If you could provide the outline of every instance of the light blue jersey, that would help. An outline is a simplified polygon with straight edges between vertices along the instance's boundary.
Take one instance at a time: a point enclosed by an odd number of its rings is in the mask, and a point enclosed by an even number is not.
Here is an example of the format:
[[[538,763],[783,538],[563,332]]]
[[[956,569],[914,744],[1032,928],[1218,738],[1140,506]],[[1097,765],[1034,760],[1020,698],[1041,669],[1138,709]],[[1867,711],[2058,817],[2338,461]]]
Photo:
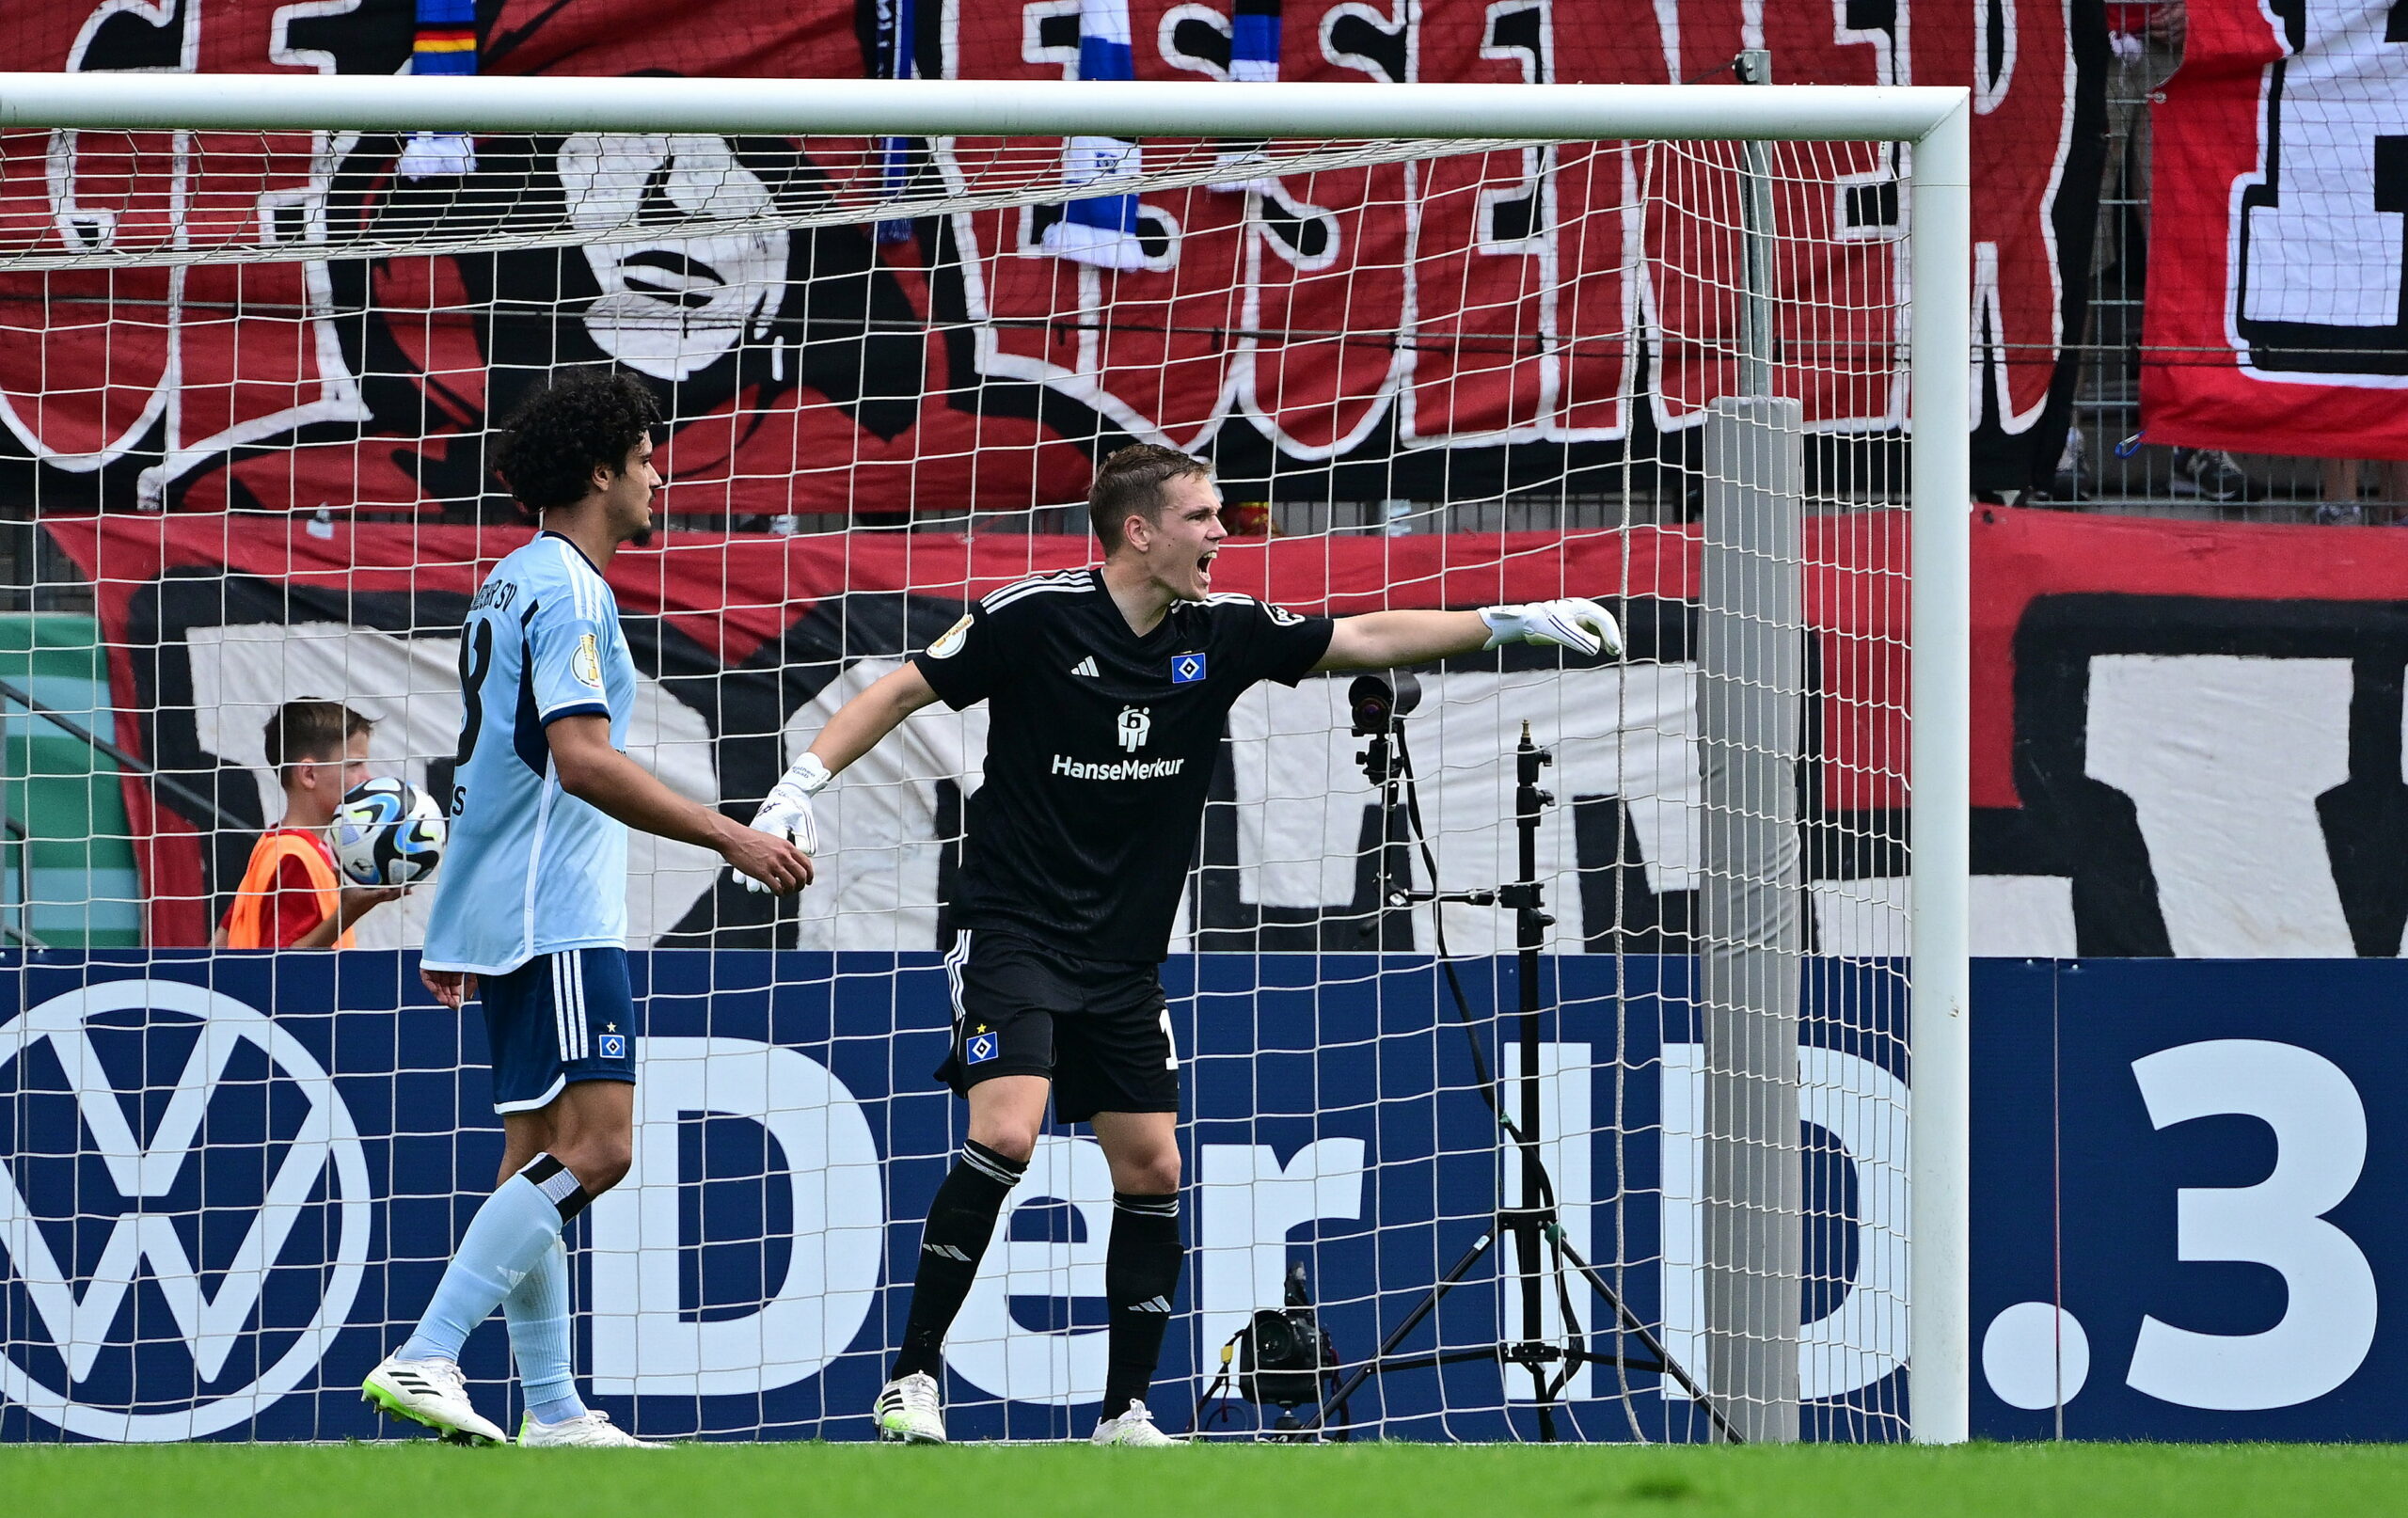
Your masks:
[[[627,829],[560,787],[546,735],[547,723],[571,714],[607,714],[612,746],[624,750],[636,690],[635,672],[612,593],[581,552],[562,537],[546,533],[501,560],[477,592],[463,631],[460,661],[464,713],[451,806],[452,833],[429,922],[422,962],[430,968],[498,976],[537,955],[583,947],[625,947]]]

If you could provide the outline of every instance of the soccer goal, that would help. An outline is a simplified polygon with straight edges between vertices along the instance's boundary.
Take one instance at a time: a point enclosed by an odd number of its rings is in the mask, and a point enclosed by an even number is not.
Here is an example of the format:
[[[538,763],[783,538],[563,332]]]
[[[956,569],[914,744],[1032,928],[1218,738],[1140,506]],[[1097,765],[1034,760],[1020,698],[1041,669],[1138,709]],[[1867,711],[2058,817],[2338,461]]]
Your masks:
[[[840,703],[999,591],[1095,559],[1081,502],[1097,459],[1132,441],[1212,458],[1230,529],[1212,585],[1309,615],[1593,597],[1622,621],[1620,659],[1517,645],[1368,684],[1330,675],[1256,687],[1233,707],[1164,975],[1185,1088],[1186,1270],[1154,1406],[1165,1427],[1229,1437],[1962,1440],[1968,1436],[1968,112],[1966,91],[1941,88],[120,75],[0,75],[0,452],[40,625],[5,662],[10,729],[50,757],[10,780],[0,1070],[0,1439],[372,1436],[349,1388],[419,1311],[499,1153],[474,1021],[436,1012],[415,980],[428,887],[361,915],[335,953],[214,951],[258,838],[294,804],[261,735],[286,702],[332,699],[371,719],[370,767],[447,798],[462,710],[460,625],[484,569],[527,535],[487,466],[491,435],[521,398],[567,369],[614,366],[657,396],[663,514],[610,572],[642,678],[628,750],[681,792],[743,817]],[[788,905],[743,893],[704,850],[639,838],[628,890],[643,1035],[634,1169],[575,1232],[579,1368],[623,1424],[672,1437],[864,1437],[928,1201],[963,1133],[959,1105],[927,1078],[949,1045],[949,907],[987,716],[931,707],[826,794],[820,883]],[[1083,1435],[1105,1375],[1100,1302],[1113,1182],[1089,1138],[1043,1137],[947,1347],[955,1438]],[[510,1367],[493,1328],[464,1363],[499,1406]],[[982,68],[964,28],[946,71]]]

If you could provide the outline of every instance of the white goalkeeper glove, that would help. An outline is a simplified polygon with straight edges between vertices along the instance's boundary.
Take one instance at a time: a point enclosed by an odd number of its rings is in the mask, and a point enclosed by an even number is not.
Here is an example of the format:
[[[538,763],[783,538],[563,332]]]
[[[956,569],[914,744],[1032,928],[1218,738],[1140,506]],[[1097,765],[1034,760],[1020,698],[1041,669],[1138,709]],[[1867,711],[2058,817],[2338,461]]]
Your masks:
[[[816,756],[806,751],[769,792],[750,824],[752,829],[789,843],[806,857],[816,856],[818,841],[812,799],[832,783],[832,774]],[[750,892],[768,893],[770,886],[738,871],[737,876]]]
[[[1624,653],[1623,636],[1613,616],[1594,601],[1577,597],[1527,604],[1488,607],[1478,613],[1490,630],[1484,648],[1493,649],[1509,642],[1528,642],[1566,647],[1583,655],[1617,657]]]

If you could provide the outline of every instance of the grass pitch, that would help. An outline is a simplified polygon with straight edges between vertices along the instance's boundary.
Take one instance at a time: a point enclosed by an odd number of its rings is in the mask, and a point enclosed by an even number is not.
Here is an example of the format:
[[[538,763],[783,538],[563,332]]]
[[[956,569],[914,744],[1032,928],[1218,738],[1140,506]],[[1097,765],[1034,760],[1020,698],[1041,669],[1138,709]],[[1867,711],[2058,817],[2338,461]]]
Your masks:
[[[2055,1514],[2306,1515],[2408,1513],[2408,1446],[1974,1446],[1952,1449],[1822,1447],[1750,1449],[1363,1445],[1307,1447],[1222,1446],[1170,1451],[1099,1451],[1074,1447],[912,1448],[817,1445],[691,1447],[662,1454],[453,1449],[429,1442],[327,1447],[0,1447],[0,1512],[13,1518],[283,1518],[287,1515],[427,1513],[435,1518],[655,1518],[775,1513],[801,1518],[1139,1518],[1192,1514],[1215,1518],[1372,1518],[1429,1514],[1511,1518],[1633,1514],[1657,1518],[1860,1518],[1893,1513],[1923,1518],[2040,1518]]]

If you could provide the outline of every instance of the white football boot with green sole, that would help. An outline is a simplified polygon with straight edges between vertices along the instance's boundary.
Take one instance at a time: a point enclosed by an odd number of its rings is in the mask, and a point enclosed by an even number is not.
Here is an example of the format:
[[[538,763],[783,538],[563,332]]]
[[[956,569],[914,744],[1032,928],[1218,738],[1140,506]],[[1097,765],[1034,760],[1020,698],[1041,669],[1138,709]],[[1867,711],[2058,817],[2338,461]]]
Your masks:
[[[874,1419],[880,1442],[942,1445],[947,1442],[938,1384],[930,1375],[917,1372],[891,1381],[881,1389],[874,1405]]]
[[[389,1355],[373,1368],[362,1384],[362,1400],[390,1415],[430,1427],[445,1441],[465,1446],[490,1446],[509,1443],[503,1430],[476,1412],[466,1392],[464,1376],[455,1362],[440,1359],[404,1361]]]

